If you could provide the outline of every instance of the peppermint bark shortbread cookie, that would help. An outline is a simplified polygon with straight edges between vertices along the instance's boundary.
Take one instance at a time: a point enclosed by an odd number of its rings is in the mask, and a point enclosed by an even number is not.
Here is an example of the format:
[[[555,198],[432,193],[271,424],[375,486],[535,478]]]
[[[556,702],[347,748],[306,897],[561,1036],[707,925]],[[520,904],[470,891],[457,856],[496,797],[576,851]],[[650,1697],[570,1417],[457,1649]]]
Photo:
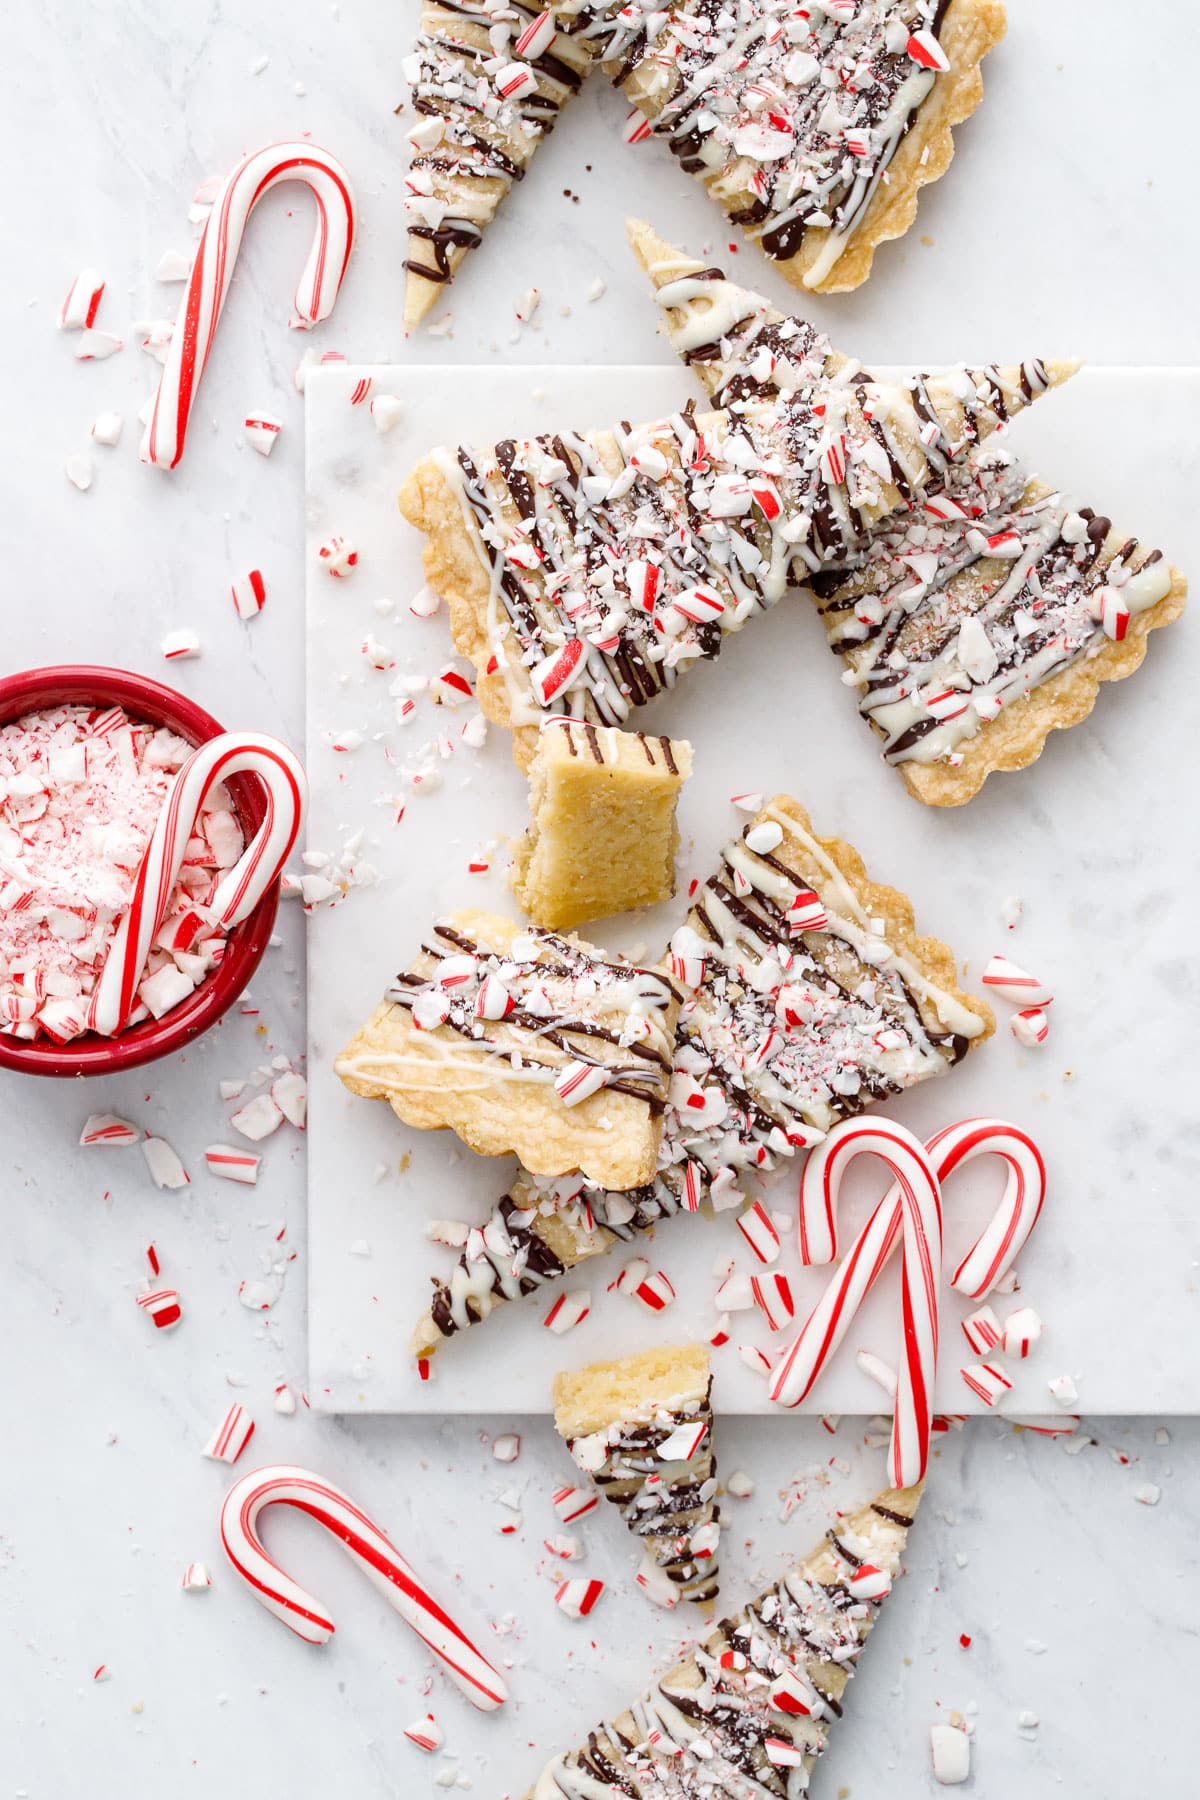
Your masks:
[[[1030,360],[1018,365],[957,366],[934,373],[917,373],[901,381],[881,381],[841,352],[805,318],[781,313],[765,297],[729,279],[721,269],[706,265],[663,240],[645,220],[628,219],[625,227],[634,256],[654,287],[668,341],[684,363],[689,366],[715,407],[727,407],[801,389],[825,378],[852,387],[877,436],[884,433],[894,454],[897,424],[919,440],[921,452],[936,474],[944,474],[948,463],[1007,424],[1011,417],[1079,370],[1080,359]]]
[[[560,713],[617,726],[695,664],[717,656],[725,640],[778,600],[791,580],[853,561],[880,520],[903,506],[945,466],[940,444],[964,430],[962,398],[945,388],[922,396],[856,382],[847,360],[832,353],[805,369],[802,384],[704,415],[687,410],[655,423],[435,450],[418,464],[398,497],[402,512],[429,537],[424,558],[432,586],[448,598],[455,642],[479,670],[478,695],[487,716],[513,730],[515,758],[527,767],[542,717]]]
[[[691,773],[692,751],[689,743],[597,726],[559,716],[545,721],[529,771],[531,826],[517,848],[511,885],[522,908],[539,924],[560,929],[668,899],[674,892],[674,859],[678,843],[676,812],[680,788]]]
[[[959,989],[953,952],[937,939],[918,935],[906,896],[871,881],[857,852],[841,840],[818,837],[800,803],[780,795],[726,849],[673,940],[669,966],[686,993],[679,1015],[657,1179],[626,1193],[610,1194],[576,1176],[552,1187],[525,1181],[503,1199],[447,1281],[434,1277],[434,1302],[413,1337],[419,1356],[510,1300],[556,1280],[569,1268],[681,1211],[739,1207],[749,1175],[768,1175],[786,1160],[818,1142],[836,1122],[948,1071],[995,1028],[987,1003]]]
[[[884,1491],[873,1502],[839,1519],[823,1541],[771,1587],[713,1629],[695,1649],[626,1710],[598,1724],[581,1747],[552,1759],[524,1800],[599,1800],[636,1795],[642,1800],[677,1800],[700,1795],[712,1800],[800,1800],[846,1701],[846,1691],[860,1654],[901,1569],[905,1543],[923,1490],[917,1487]]]
[[[408,135],[413,153],[405,188],[408,231],[404,327],[407,332],[421,321],[480,238],[512,184],[523,179],[534,153],[554,125],[563,106],[579,88],[592,58],[587,43],[556,34],[540,12],[491,0],[425,0],[415,47],[404,64],[417,121]]]
[[[1024,768],[1040,756],[1050,732],[1077,724],[1090,713],[1102,682],[1123,679],[1141,665],[1149,632],[1178,618],[1186,606],[1186,578],[1160,554],[1114,528],[1111,521],[1026,475],[1011,459],[992,449],[976,452],[942,489],[925,494],[913,514],[877,532],[863,568],[841,578],[815,576],[812,583],[833,650],[841,656],[863,715],[883,741],[883,758],[898,767],[912,795],[930,805],[957,805],[972,799],[992,771]]]
[[[685,0],[663,7],[654,0],[560,0],[555,9],[558,25],[598,53],[607,72],[733,221],[748,231],[794,286],[834,293],[858,287],[869,275],[876,245],[904,234],[915,216],[919,188],[945,173],[954,151],[952,128],[972,113],[982,97],[981,58],[1004,36],[1005,12],[998,0],[838,0],[802,8],[788,0]]]
[[[637,1581],[658,1604],[672,1607],[681,1599],[710,1602],[717,1594],[720,1520],[712,1439],[711,1379],[708,1348],[701,1343],[659,1348],[557,1375],[554,1382],[555,1423],[575,1462],[608,1501],[618,1506],[629,1530],[642,1541],[644,1555]]]
[[[335,1071],[353,1093],[387,1100],[403,1122],[420,1129],[451,1127],[468,1146],[487,1156],[512,1152],[535,1173],[554,1175],[577,1169],[614,1190],[632,1187],[653,1177],[670,1072],[679,994],[664,969],[640,968],[579,940],[476,912],[462,912],[436,923],[417,960],[394,980],[383,1002],[335,1062]]]

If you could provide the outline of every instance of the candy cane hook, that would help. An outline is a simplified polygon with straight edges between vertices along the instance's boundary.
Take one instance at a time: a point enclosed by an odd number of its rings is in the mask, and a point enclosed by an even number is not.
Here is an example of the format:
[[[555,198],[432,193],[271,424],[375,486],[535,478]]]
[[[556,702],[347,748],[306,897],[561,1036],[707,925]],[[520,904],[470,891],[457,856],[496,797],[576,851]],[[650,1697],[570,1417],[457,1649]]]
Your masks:
[[[922,1144],[907,1130],[891,1121],[848,1120],[836,1127],[810,1157],[804,1175],[821,1187],[831,1245],[838,1189],[846,1169],[859,1155],[870,1154],[882,1159],[896,1176],[903,1243],[902,1284],[902,1320],[904,1351],[899,1376],[889,1456],[889,1479],[901,1487],[920,1481],[926,1471],[932,1423],[932,1395],[936,1373],[942,1233],[941,1200],[938,1178]],[[775,1371],[770,1390],[770,1399],[785,1406],[797,1406],[808,1392],[886,1256],[872,1242],[854,1267],[846,1300],[810,1332],[811,1319]],[[818,1346],[805,1361],[815,1336]]]
[[[267,1554],[258,1535],[258,1521],[265,1508],[282,1503],[308,1514],[328,1529],[388,1601],[440,1661],[473,1704],[482,1711],[492,1711],[507,1700],[506,1682],[430,1595],[393,1544],[344,1491],[302,1467],[281,1465],[262,1468],[243,1477],[227,1493],[220,1514],[221,1541],[232,1566],[245,1580],[258,1600],[307,1643],[324,1644],[336,1629],[323,1604],[290,1578]]]
[[[248,772],[260,777],[266,793],[266,815],[250,845],[221,881],[204,911],[215,927],[229,929],[250,915],[279,875],[304,823],[308,787],[302,765],[288,746],[269,736],[253,733],[224,733],[200,746],[180,768],[155,827],[136,879],[132,899],[114,934],[88,1016],[95,1031],[111,1036],[121,1029],[129,1013],[153,941],[178,878],[188,843],[208,793],[235,773]]]
[[[1046,1188],[1045,1164],[1036,1142],[1020,1128],[998,1120],[977,1117],[943,1128],[925,1145],[940,1184],[961,1165],[985,1154],[999,1155],[1009,1168],[1004,1195],[985,1229],[955,1271],[950,1285],[973,1300],[985,1297],[1023,1248],[1041,1212]],[[893,1186],[875,1209],[787,1353],[783,1366],[794,1405],[803,1400],[840,1344],[861,1303],[891,1257],[901,1236],[902,1220],[899,1186]],[[837,1253],[836,1213],[837,1185],[829,1182],[822,1158],[813,1155],[802,1173],[800,1188],[800,1245],[805,1263],[831,1262]]]
[[[330,153],[306,143],[281,143],[247,155],[223,182],[200,238],[141,449],[141,461],[173,469],[182,456],[191,411],[223,309],[246,224],[255,205],[273,186],[297,180],[309,186],[317,205],[317,230],[296,291],[292,328],[307,329],[329,316],[335,304],[353,245],[355,229],[354,197],[346,170]]]

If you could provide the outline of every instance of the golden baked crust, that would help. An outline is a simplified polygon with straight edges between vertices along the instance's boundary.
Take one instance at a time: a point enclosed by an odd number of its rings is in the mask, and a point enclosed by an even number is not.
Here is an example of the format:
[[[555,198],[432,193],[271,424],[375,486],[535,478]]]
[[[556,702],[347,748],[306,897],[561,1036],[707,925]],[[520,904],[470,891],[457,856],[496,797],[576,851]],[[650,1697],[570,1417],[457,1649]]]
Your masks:
[[[818,836],[806,809],[789,795],[775,795],[754,823],[773,818],[784,826],[786,855],[782,849],[774,853],[820,886],[825,876],[802,839],[811,835],[853,891],[866,914],[886,922],[882,935],[893,949],[913,962],[930,984],[979,1021],[979,1031],[969,1039],[969,1047],[983,1042],[995,1031],[995,1016],[986,1001],[960,987],[955,954],[941,939],[917,933],[911,900],[898,889],[872,881],[859,852],[845,840]],[[938,1011],[936,1000],[920,997],[927,1022],[943,1028],[952,1027],[952,1021]]]
[[[492,1156],[513,1153],[534,1173],[553,1177],[578,1169],[606,1187],[621,1191],[647,1181],[654,1175],[668,1073],[643,1056],[634,1065],[648,1073],[633,1093],[606,1086],[568,1107],[550,1078],[532,1073],[539,1067],[561,1073],[581,1054],[598,1064],[629,1066],[633,1053],[582,1027],[587,1023],[614,1031],[628,1019],[629,985],[622,977],[590,1001],[586,1021],[581,1006],[579,1031],[564,1022],[556,1028],[563,1043],[502,1020],[477,1023],[477,1037],[467,1037],[450,1025],[416,1027],[411,1006],[385,999],[337,1058],[334,1069],[349,1090],[363,1097],[387,1100],[402,1121],[417,1129],[450,1128],[477,1153]],[[445,953],[453,954],[456,939],[446,937],[444,925],[474,943],[482,957],[515,958],[525,930],[512,921],[477,912],[461,912],[440,924]],[[678,1003],[673,993],[669,1003],[655,1011],[652,1047],[669,1068]],[[552,944],[582,954],[590,971],[622,963],[578,939],[554,938]],[[410,967],[414,980],[425,984],[437,963],[424,952]],[[516,977],[509,977],[514,1000],[525,992]],[[491,1044],[509,1054],[497,1055],[482,1047]],[[661,987],[669,992],[667,978],[655,971]],[[514,1069],[510,1057],[519,1052],[522,1066]]]
[[[691,772],[691,745],[685,742],[555,717],[542,727],[536,755],[529,769],[531,822],[527,834],[516,843],[510,882],[520,906],[536,922],[559,930],[669,899],[674,891],[674,859],[679,837],[675,817],[680,789]]]
[[[627,1710],[595,1729],[585,1745],[551,1762],[524,1800],[558,1800],[566,1788],[554,1780],[556,1767],[590,1778],[585,1792],[596,1795],[650,1792],[648,1765],[685,1778],[695,1766],[712,1771],[723,1757],[737,1768],[766,1767],[765,1738],[786,1741],[801,1751],[805,1782],[840,1716],[859,1652],[876,1622],[882,1599],[838,1607],[829,1596],[843,1596],[856,1567],[867,1561],[895,1579],[900,1575],[907,1536],[923,1492],[923,1484],[907,1489],[888,1489],[867,1505],[836,1519],[827,1535],[778,1582],[704,1636],[704,1668],[692,1653],[653,1684],[634,1712]],[[706,1686],[716,1703],[705,1702],[705,1761],[690,1754],[685,1730],[682,1742],[672,1739],[672,1695],[687,1696]],[[807,1717],[769,1705],[771,1680],[784,1670],[793,1671],[831,1704]],[[641,1778],[627,1762],[621,1745],[636,1745]],[[741,1667],[722,1665],[722,1656],[738,1649]],[[662,1723],[657,1736],[647,1732],[647,1716]]]
[[[818,259],[827,233],[811,229],[794,257],[775,264],[791,285],[823,293],[846,292],[858,287],[870,276],[876,247],[906,234],[916,216],[920,189],[943,176],[954,155],[953,128],[974,113],[983,98],[982,58],[1005,36],[1007,20],[1001,0],[953,0],[938,34],[952,66],[947,73],[939,75],[891,162],[863,218],[830,274],[811,284],[806,276]]]

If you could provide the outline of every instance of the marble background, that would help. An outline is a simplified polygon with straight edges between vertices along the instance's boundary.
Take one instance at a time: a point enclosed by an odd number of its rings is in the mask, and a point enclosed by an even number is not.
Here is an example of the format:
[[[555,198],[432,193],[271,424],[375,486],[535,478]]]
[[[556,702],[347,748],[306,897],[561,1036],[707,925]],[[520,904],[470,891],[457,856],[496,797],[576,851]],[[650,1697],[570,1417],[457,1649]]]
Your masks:
[[[135,1151],[85,1156],[74,1145],[85,1112],[108,1106],[165,1133],[191,1163],[223,1132],[216,1080],[303,1047],[300,918],[290,915],[255,987],[258,1015],[233,1018],[185,1058],[86,1091],[0,1079],[6,1245],[0,1293],[7,1372],[0,1399],[0,1796],[244,1794],[272,1786],[302,1800],[342,1790],[370,1799],[428,1793],[444,1765],[481,1795],[519,1794],[547,1754],[669,1654],[681,1625],[606,1596],[589,1629],[555,1617],[541,1543],[561,1462],[545,1425],[532,1421],[513,1469],[492,1462],[482,1421],[279,1419],[269,1409],[274,1381],[303,1382],[303,1175],[298,1144],[276,1139],[252,1195],[197,1180],[182,1198],[154,1191]],[[416,8],[294,0],[291,6],[48,1],[9,18],[7,267],[0,308],[7,400],[0,534],[7,580],[3,666],[105,658],[157,673],[163,632],[194,624],[206,651],[177,680],[231,723],[302,735],[302,414],[290,377],[302,347],[282,323],[310,224],[286,193],[269,199],[247,245],[182,469],[167,479],[137,466],[134,415],[158,371],[138,350],[134,322],[172,316],[179,293],[152,280],[162,251],[189,247],[188,196],[253,144],[308,130],[354,171],[362,207],[361,245],[336,318],[315,340],[365,360],[628,361],[647,354],[641,288],[619,232],[631,196],[697,244],[714,231],[704,198],[652,153],[611,175],[597,157],[622,109],[607,91],[586,93],[453,302],[453,336],[404,345],[399,329],[400,67]],[[991,1796],[1114,1795],[1134,1783],[1164,1800],[1190,1795],[1192,1730],[1183,1684],[1195,1658],[1200,1435],[1193,1421],[1097,1421],[1078,1455],[984,1420],[943,1446],[903,1583],[857,1681],[852,1715],[814,1791],[913,1800],[931,1793],[926,1728],[950,1709],[977,1709],[975,1792]],[[1200,22],[1182,7],[1154,31],[1111,0],[1011,1],[1011,39],[988,70],[988,106],[961,138],[961,165],[923,201],[919,226],[859,295],[812,309],[875,361],[1063,347],[1105,362],[1196,362],[1191,119]],[[221,1564],[214,1521],[226,1474],[198,1449],[233,1397],[257,1416],[256,1455],[307,1462],[340,1480],[392,1530],[414,1561],[514,1661],[510,1714],[481,1721],[435,1678],[433,1700],[456,1760],[422,1759],[399,1735],[426,1703],[421,1650],[326,1540],[287,1518],[272,1524],[270,1545],[330,1601],[342,1630],[323,1651],[304,1647],[250,1602]],[[722,1462],[759,1478],[728,1533],[728,1592],[737,1593],[876,1484],[883,1460],[850,1421],[830,1440],[816,1422],[735,1420],[723,1430]],[[52,321],[70,278],[86,262],[109,277],[103,320],[130,345],[109,363],[77,366]],[[133,1304],[151,1238],[188,1311],[180,1331],[157,1338]],[[266,1319],[238,1306],[237,1282],[260,1277],[282,1222],[299,1259]],[[128,415],[120,451],[96,450],[93,491],[71,490],[62,465],[106,407]],[[227,605],[228,577],[255,563],[269,574],[269,610],[246,631]],[[286,432],[268,464],[238,446],[237,423],[251,406],[280,411]],[[589,1522],[587,1572],[627,1582],[632,1558],[611,1526]],[[510,344],[509,298],[534,281],[545,291],[541,328]],[[494,1536],[499,1494],[521,1490],[526,1525],[513,1540]],[[182,1565],[202,1557],[214,1571],[211,1593],[180,1594]],[[783,1530],[778,1497],[798,1472],[805,1499]],[[595,275],[609,291],[579,319]],[[1162,1489],[1156,1508],[1133,1498],[1147,1481]]]

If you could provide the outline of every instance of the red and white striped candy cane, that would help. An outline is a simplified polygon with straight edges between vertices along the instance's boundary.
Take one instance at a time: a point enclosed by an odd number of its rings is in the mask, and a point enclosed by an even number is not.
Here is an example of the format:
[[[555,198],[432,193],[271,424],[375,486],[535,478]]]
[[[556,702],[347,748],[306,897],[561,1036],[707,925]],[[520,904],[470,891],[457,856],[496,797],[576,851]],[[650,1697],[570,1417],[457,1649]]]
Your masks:
[[[285,744],[265,734],[224,733],[199,747],[180,769],[155,826],[136,879],[132,900],[114,935],[90,1009],[89,1022],[97,1032],[114,1036],[127,1020],[148,955],[180,873],[187,845],[208,793],[236,773],[249,772],[261,779],[267,798],[263,823],[233,868],[224,875],[204,913],[213,926],[228,930],[249,916],[279,876],[302,828],[307,801],[307,782],[301,762]]]
[[[1029,1237],[1044,1202],[1046,1178],[1042,1156],[1034,1140],[1018,1127],[994,1119],[974,1118],[943,1128],[925,1146],[940,1184],[961,1165],[985,1154],[999,1155],[1009,1167],[1005,1191],[993,1217],[951,1277],[951,1286],[971,1299],[982,1299],[1009,1267]],[[877,1206],[789,1350],[781,1368],[797,1403],[806,1397],[824,1366],[835,1352],[859,1306],[892,1255],[902,1232],[900,1189],[895,1184]],[[829,1262],[837,1256],[836,1212],[837,1186],[828,1182],[819,1152],[810,1157],[801,1176],[799,1240],[802,1260],[808,1265]]]
[[[903,1127],[889,1120],[849,1120],[834,1128],[809,1159],[804,1178],[820,1186],[829,1227],[830,1255],[834,1253],[832,1228],[837,1195],[845,1169],[860,1155],[871,1154],[884,1161],[896,1177],[903,1247],[902,1308],[904,1357],[900,1368],[889,1456],[889,1479],[897,1486],[909,1486],[924,1477],[932,1425],[932,1396],[936,1372],[942,1232],[940,1185],[922,1143]],[[848,1279],[839,1302],[809,1337],[810,1320],[775,1371],[769,1390],[772,1401],[792,1407],[803,1401],[878,1270],[868,1252]]]
[[[257,1599],[306,1642],[320,1645],[331,1637],[336,1629],[323,1604],[294,1581],[269,1558],[258,1535],[258,1517],[271,1505],[288,1505],[308,1514],[328,1529],[394,1608],[435,1655],[478,1710],[492,1711],[507,1700],[506,1683],[425,1588],[397,1549],[345,1492],[312,1472],[294,1465],[268,1466],[247,1474],[228,1491],[220,1513],[221,1542],[233,1567],[245,1579]]]
[[[200,238],[141,449],[141,461],[173,469],[182,457],[190,414],[210,352],[249,215],[261,197],[282,182],[301,181],[311,189],[317,204],[317,230],[296,291],[292,328],[307,329],[325,319],[333,309],[349,259],[355,232],[355,205],[349,179],[340,162],[324,150],[309,144],[283,142],[246,155],[222,183]]]

